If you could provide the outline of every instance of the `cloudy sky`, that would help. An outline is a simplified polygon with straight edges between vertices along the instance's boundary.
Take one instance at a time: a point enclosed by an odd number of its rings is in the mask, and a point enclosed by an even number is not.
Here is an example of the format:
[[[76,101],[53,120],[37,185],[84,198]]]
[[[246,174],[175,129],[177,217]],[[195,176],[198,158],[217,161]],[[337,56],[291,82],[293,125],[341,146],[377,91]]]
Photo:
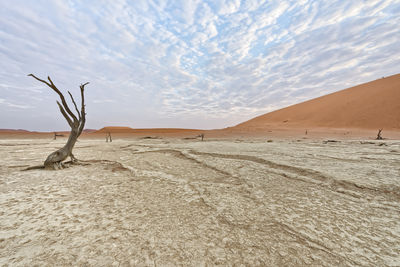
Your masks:
[[[400,0],[394,0],[316,0],[312,1],[302,0],[287,1],[173,0],[148,1],[142,0],[95,0],[91,1],[65,0],[0,0],[0,128],[22,128],[30,130],[61,130],[69,128],[56,106],[57,94],[26,74],[33,73],[42,79],[49,75],[60,90],[69,90],[79,98],[79,84],[90,81],[86,88],[87,110],[87,128],[100,128],[107,125],[122,125],[137,128],[155,127],[216,128],[231,126],[270,111],[358,84],[400,72]]]

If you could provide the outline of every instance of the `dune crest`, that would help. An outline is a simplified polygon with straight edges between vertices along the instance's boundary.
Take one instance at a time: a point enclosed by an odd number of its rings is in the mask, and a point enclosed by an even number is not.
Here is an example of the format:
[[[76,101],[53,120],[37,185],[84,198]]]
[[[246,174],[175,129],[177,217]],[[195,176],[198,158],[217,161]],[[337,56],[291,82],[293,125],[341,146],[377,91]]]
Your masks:
[[[130,133],[134,132],[134,129],[130,128],[131,127],[117,126],[106,126],[94,132],[97,133]]]
[[[270,127],[272,125],[286,128],[307,127],[348,128],[373,129],[383,128],[393,130],[400,129],[400,73],[389,77],[383,78],[346,89],[320,97],[265,114],[249,120],[231,128],[233,130],[246,129],[249,131],[255,131]]]

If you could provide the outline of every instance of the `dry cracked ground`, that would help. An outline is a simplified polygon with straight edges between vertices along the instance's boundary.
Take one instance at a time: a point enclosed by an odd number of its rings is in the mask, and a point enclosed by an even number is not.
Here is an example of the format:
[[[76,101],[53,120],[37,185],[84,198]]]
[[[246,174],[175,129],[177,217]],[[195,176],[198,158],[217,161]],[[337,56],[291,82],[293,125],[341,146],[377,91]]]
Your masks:
[[[56,265],[99,266],[211,266],[218,265],[241,266],[400,266],[400,141],[367,142],[353,141],[328,142],[305,140],[281,141],[211,140],[202,142],[195,140],[137,139],[133,140],[116,140],[110,144],[99,140],[80,140],[75,147],[74,155],[84,162],[58,171],[38,170],[20,171],[25,167],[40,164],[48,154],[63,145],[64,140],[0,140],[0,266],[52,266]]]

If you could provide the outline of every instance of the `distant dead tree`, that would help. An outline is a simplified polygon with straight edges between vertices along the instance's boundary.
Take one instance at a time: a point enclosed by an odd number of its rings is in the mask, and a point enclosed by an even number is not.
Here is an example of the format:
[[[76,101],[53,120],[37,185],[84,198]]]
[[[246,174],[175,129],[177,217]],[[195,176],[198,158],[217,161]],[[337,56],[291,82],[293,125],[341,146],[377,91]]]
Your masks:
[[[61,134],[57,134],[57,132],[54,132],[54,139],[55,141],[57,137],[62,137],[65,135]]]
[[[49,169],[55,169],[62,168],[62,162],[68,157],[70,157],[72,162],[76,162],[77,160],[72,153],[73,148],[84,127],[86,121],[86,117],[84,95],[84,88],[89,82],[80,85],[81,99],[81,106],[80,111],[71,93],[68,90],[68,93],[74,106],[77,115],[74,114],[69,107],[63,95],[60,91],[54,84],[49,76],[47,77],[48,81],[38,78],[32,74],[28,75],[45,84],[58,94],[60,98],[61,102],[56,101],[58,106],[61,113],[68,123],[71,128],[71,131],[67,142],[63,147],[52,153],[48,156],[44,163],[44,168]]]
[[[201,137],[201,141],[203,141],[205,135],[204,134],[204,133],[201,134],[197,136],[200,137]]]
[[[109,131],[108,134],[106,137],[106,142],[109,142],[107,141],[112,142],[112,139],[111,134]]]
[[[379,129],[378,132],[376,139],[377,140],[382,140],[383,139],[381,135],[381,133],[383,129]]]

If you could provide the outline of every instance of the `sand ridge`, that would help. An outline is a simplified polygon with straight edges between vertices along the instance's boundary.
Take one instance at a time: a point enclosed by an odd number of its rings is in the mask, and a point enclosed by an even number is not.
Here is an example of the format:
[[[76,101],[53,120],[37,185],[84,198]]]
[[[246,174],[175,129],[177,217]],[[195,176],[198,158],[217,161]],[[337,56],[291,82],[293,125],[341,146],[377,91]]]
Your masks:
[[[383,129],[383,136],[390,139],[400,139],[400,74],[398,74],[353,87],[288,107],[262,115],[233,127],[211,130],[168,128],[158,128],[136,129],[120,126],[106,126],[99,130],[84,130],[80,138],[105,138],[108,133],[120,138],[134,138],[138,137],[159,138],[165,137],[172,138],[195,138],[204,133],[207,138],[252,138],[256,137],[275,138],[309,138],[313,139],[320,138],[353,139],[366,138],[373,139],[379,129]],[[31,132],[23,130],[0,129],[0,138],[4,139],[21,138],[51,138],[54,133]],[[68,131],[62,131],[63,135],[68,135]]]
[[[312,127],[339,128],[374,129],[400,130],[400,74],[383,78],[333,93],[288,107],[262,115],[231,128],[233,130],[247,129],[247,131],[261,131],[267,128],[274,128],[278,127],[285,128],[301,127],[304,129]]]
[[[135,134],[159,134],[163,135],[174,134],[195,133],[201,132],[202,130],[193,129],[171,128],[154,128],[134,129],[129,127],[117,126],[107,126],[95,132],[95,133],[99,134],[104,133]]]

